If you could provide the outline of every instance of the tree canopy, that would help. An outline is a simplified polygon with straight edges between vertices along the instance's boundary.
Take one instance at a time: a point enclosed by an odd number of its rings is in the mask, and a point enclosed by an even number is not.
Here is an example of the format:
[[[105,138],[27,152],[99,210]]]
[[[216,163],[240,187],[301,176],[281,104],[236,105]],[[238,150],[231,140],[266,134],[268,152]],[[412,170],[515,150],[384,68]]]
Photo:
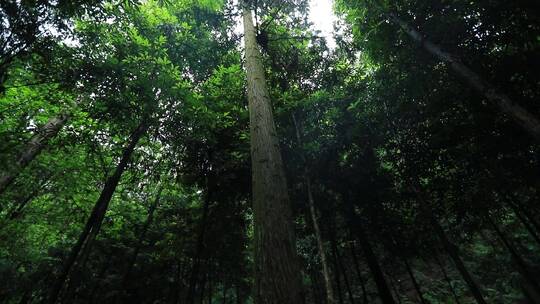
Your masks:
[[[334,0],[332,6],[337,17],[333,37],[326,37],[312,24],[309,0],[197,0],[97,1],[89,0],[27,1],[8,0],[0,2],[0,303],[252,303],[259,304],[462,303],[540,303],[540,15],[534,1],[490,1]]]

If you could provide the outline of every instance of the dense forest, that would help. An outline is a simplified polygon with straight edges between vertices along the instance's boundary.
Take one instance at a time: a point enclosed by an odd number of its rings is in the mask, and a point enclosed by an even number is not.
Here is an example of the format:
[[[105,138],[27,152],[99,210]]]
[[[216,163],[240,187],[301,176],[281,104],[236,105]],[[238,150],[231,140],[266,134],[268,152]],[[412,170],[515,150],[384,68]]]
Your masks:
[[[309,0],[0,0],[0,303],[80,303],[257,304],[540,303],[540,11],[536,0],[334,0],[334,37],[325,36],[313,26]]]

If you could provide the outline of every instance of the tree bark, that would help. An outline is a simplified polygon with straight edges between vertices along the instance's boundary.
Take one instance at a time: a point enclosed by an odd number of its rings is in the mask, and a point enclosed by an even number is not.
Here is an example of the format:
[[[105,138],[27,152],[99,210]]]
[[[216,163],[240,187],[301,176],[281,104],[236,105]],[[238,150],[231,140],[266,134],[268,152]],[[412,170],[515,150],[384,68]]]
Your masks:
[[[401,27],[413,40],[419,44],[428,52],[440,60],[450,65],[451,69],[457,74],[470,86],[494,105],[502,112],[508,115],[538,141],[540,140],[540,120],[526,109],[516,103],[503,93],[498,91],[496,87],[484,79],[478,74],[467,66],[456,56],[446,52],[438,45],[425,38],[424,35],[415,29],[396,15],[392,13],[386,13],[389,19]]]
[[[10,169],[0,175],[0,195],[6,191],[16,178],[31,161],[35,159],[44,148],[49,140],[58,134],[60,130],[69,118],[68,113],[63,113],[51,119],[32,137],[19,154]]]
[[[142,122],[130,136],[129,144],[123,150],[122,156],[113,174],[108,178],[102,191],[93,209],[79,238],[72,248],[49,294],[48,303],[52,304],[56,303],[73,267],[77,262],[80,253],[90,247],[93,240],[99,231],[104,217],[109,205],[111,199],[114,193],[122,175],[126,168],[135,147],[148,128],[145,122]]]
[[[294,304],[303,303],[301,272],[295,246],[295,236],[292,213],[287,190],[287,185],[272,113],[269,94],[265,78],[261,55],[256,40],[256,35],[251,12],[245,3],[243,14],[246,68],[248,84],[247,92],[249,104],[251,144],[252,177],[254,228],[254,285],[254,302],[258,304],[277,303],[284,304],[289,303]]]

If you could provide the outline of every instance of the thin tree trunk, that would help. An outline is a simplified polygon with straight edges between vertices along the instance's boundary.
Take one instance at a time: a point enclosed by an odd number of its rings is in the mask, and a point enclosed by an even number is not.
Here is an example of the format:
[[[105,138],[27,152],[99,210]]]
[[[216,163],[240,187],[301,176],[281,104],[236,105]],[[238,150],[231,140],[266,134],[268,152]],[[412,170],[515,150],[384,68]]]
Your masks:
[[[422,304],[428,304],[429,302],[425,299],[421,290],[421,288],[417,281],[413,271],[406,257],[401,256],[401,258],[406,268],[406,270],[408,274],[420,300]]]
[[[367,304],[369,301],[366,289],[365,282],[362,275],[359,262],[358,259],[355,248],[354,244],[351,240],[350,244],[350,248],[351,254],[358,278],[361,286],[363,298],[363,304]]]
[[[313,269],[311,269],[310,274],[311,279],[311,283],[310,285],[313,298],[313,302],[316,304],[321,304],[325,303],[323,300],[323,296],[321,296],[320,292],[323,288],[319,288],[318,272]]]
[[[23,210],[29,202],[33,200],[38,194],[42,188],[42,186],[40,186],[35,189],[21,201],[17,203],[17,206],[10,212],[9,213],[8,218],[9,220],[13,220],[19,218],[22,214]]]
[[[133,252],[128,261],[126,270],[123,277],[121,286],[124,291],[127,291],[130,278],[135,264],[139,253],[144,241],[147,232],[153,221],[153,215],[159,204],[160,199],[163,188],[160,182],[156,196],[153,202],[149,208],[147,217],[143,225]],[[120,300],[122,296],[118,296],[117,299]]]
[[[334,304],[335,300],[334,293],[332,285],[326,252],[324,248],[324,244],[321,233],[318,220],[317,211],[315,205],[312,189],[311,181],[307,167],[306,159],[302,157],[305,168],[304,177],[304,181],[306,185],[308,198],[309,210],[312,223],[317,243],[317,247],[319,255],[321,259],[323,278],[324,276],[326,295],[328,304]],[[295,128],[297,141],[300,146],[302,142],[299,125],[293,113],[292,118]]]
[[[500,109],[500,111],[510,116],[514,121],[520,125],[531,135],[537,140],[540,140],[540,120],[526,109],[516,103],[503,93],[498,91],[496,87],[484,79],[478,74],[467,66],[456,56],[442,50],[440,46],[425,38],[424,35],[415,29],[396,15],[392,13],[386,13],[389,19],[401,27],[413,40],[419,44],[428,52],[440,60],[449,64],[453,71],[460,76],[470,86],[485,97],[490,102]]]
[[[396,299],[397,299],[398,304],[400,304],[402,303],[399,291],[398,290],[398,283],[394,277],[390,272],[387,272],[387,274],[390,279],[390,284],[393,291]]]
[[[50,179],[52,175],[49,175],[43,180],[39,186],[34,189],[31,193],[20,200],[15,204],[7,214],[5,220],[14,220],[22,216],[24,210],[27,205],[37,197],[38,197],[41,190],[45,187],[47,183]]]
[[[337,245],[334,241],[334,245],[337,262],[341,272],[343,275],[343,277],[349,300],[350,303],[353,304],[355,303],[350,283],[342,261],[342,258]]]
[[[307,188],[308,200],[310,213],[313,226],[317,242],[318,252],[321,259],[323,278],[324,278],[327,300],[327,304],[335,304],[335,299],[331,281],[329,268],[328,261],[325,250],[320,229],[318,222],[318,218],[316,210],[312,190],[311,183],[310,179],[306,172],[305,180]]]
[[[524,211],[522,206],[522,213],[536,229],[537,233],[538,232],[540,231],[540,223],[534,218],[533,214],[530,213],[525,210]]]
[[[200,284],[201,287],[199,303],[202,304],[204,304],[206,287],[207,285],[208,274],[205,274],[202,279],[202,282]]]
[[[28,165],[44,148],[49,140],[58,134],[60,130],[69,118],[68,113],[63,113],[51,119],[32,137],[14,161],[12,167],[8,170],[0,175],[0,195],[5,192],[7,188],[11,185],[16,178]]]
[[[149,209],[148,213],[147,218],[144,223],[136,244],[134,251],[129,260],[128,265],[124,277],[124,282],[129,279],[129,275],[130,276],[136,261],[144,240],[147,232],[153,221],[153,217],[156,210],[159,204],[161,198],[161,194],[163,189],[162,185],[160,184],[155,198]]]
[[[527,208],[524,207],[522,203],[517,203],[518,199],[512,194],[510,194],[508,199],[507,199],[509,204],[513,204],[513,206],[519,210],[523,216],[525,216],[534,227],[537,233],[540,233],[540,223],[536,218],[538,215],[538,211],[534,204],[531,205]]]
[[[212,304],[213,290],[213,285],[212,276],[209,275],[208,282],[209,287],[208,294],[208,304]]]
[[[539,234],[535,230],[521,212],[512,202],[507,202],[507,203],[513,211],[516,216],[526,229],[531,236],[536,242],[540,247],[540,238]]]
[[[447,283],[452,294],[456,302],[454,303],[459,304],[460,304],[460,301],[458,296],[455,291],[454,286],[453,288],[452,282],[447,273],[445,269],[445,267],[441,261],[438,253],[435,254],[435,259],[437,263],[439,266],[444,278]]]
[[[250,122],[253,202],[254,228],[254,284],[254,300],[255,304],[278,303],[284,304],[288,303],[295,304],[303,303],[301,272],[295,246],[295,237],[292,212],[289,200],[284,170],[274,123],[269,94],[264,73],[261,55],[256,40],[256,32],[253,24],[252,15],[247,3],[244,3],[243,17],[245,46],[245,56],[248,87],[247,92],[249,104]]]
[[[335,246],[335,236],[333,236],[331,241],[332,245],[333,258],[334,270],[334,276],[336,284],[336,289],[338,297],[338,300],[339,304],[344,304],[343,298],[343,294],[341,284],[341,273],[338,262],[338,258],[336,250],[337,246]]]
[[[225,284],[226,283],[222,283],[223,293],[222,298],[223,296],[222,300],[222,304],[227,304],[227,292],[228,290]]]
[[[23,295],[19,301],[19,304],[25,304],[30,303],[31,299],[32,291],[31,289],[27,289],[29,290],[25,291]]]
[[[370,243],[362,228],[357,228],[359,241],[368,265],[371,271],[373,276],[382,302],[386,304],[395,303],[390,290],[385,279],[382,271],[378,261],[374,253]]]
[[[528,285],[533,286],[537,295],[540,295],[540,289],[537,281],[534,274],[530,273],[530,268],[527,264],[522,258],[514,247],[512,243],[508,240],[504,234],[497,225],[491,218],[489,215],[486,218],[489,224],[490,224],[497,235],[509,252],[513,260],[524,279],[528,281]],[[540,298],[540,296],[537,297]]]
[[[181,291],[180,284],[183,271],[182,263],[179,259],[176,262],[177,265],[174,280],[171,285],[170,298],[170,302],[171,304],[175,304],[179,303],[180,295]]]
[[[188,287],[187,295],[186,299],[186,303],[191,304],[194,302],[196,290],[196,287],[199,275],[201,261],[201,257],[203,254],[204,249],[205,237],[207,226],[209,209],[210,205],[210,196],[208,189],[203,204],[203,213],[202,215],[199,233],[197,239],[196,249]],[[207,185],[207,190],[208,188],[208,182]]]
[[[446,251],[452,259],[462,277],[465,281],[477,303],[482,304],[487,304],[483,297],[480,289],[470,273],[469,272],[461,259],[459,255],[459,251],[456,245],[450,242],[445,233],[442,227],[436,219],[431,215],[431,221],[437,235],[443,244],[443,246]]]
[[[108,178],[102,191],[93,209],[79,238],[72,248],[53,286],[49,295],[48,302],[52,304],[56,303],[74,265],[76,264],[82,249],[89,248],[100,228],[111,199],[123,173],[124,172],[136,145],[149,127],[143,122],[136,129],[130,137],[129,143],[124,149],[120,160],[113,174]]]
[[[240,293],[240,289],[237,283],[235,287],[236,293],[236,304],[242,304],[242,298]]]
[[[101,282],[105,276],[106,273],[110,266],[111,260],[106,260],[98,275],[97,275],[95,283],[90,294],[90,298],[88,302],[91,304],[95,303],[94,302],[95,297],[101,285]]]
[[[383,304],[394,304],[395,300],[393,299],[391,291],[382,271],[380,265],[374,252],[373,251],[371,244],[360,223],[357,223],[357,216],[352,206],[348,200],[346,194],[344,194],[344,200],[343,205],[345,206],[344,215],[348,222],[349,227],[357,237],[361,247],[365,259],[372,274],[377,287],[378,293]]]

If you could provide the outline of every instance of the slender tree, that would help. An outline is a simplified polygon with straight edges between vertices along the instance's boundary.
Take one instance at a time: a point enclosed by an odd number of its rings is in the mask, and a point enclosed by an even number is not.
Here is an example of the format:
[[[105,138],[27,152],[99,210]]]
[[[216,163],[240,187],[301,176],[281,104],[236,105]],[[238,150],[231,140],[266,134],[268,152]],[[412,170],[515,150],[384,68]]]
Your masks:
[[[327,255],[324,247],[324,243],[321,232],[316,208],[315,205],[315,200],[313,194],[311,179],[307,167],[308,165],[306,159],[302,156],[302,161],[305,168],[303,178],[306,188],[308,199],[309,212],[317,244],[318,253],[321,260],[322,271],[325,284],[326,295],[328,304],[332,304],[335,303],[335,298],[329,268]],[[295,129],[296,138],[299,145],[301,145],[302,141],[300,129],[298,122],[294,114],[293,113],[292,118]]]
[[[387,12],[379,6],[389,19],[400,27],[403,31],[428,52],[440,60],[450,65],[451,69],[458,75],[470,86],[482,95],[502,112],[508,115],[527,132],[538,141],[540,141],[540,120],[528,110],[518,104],[507,95],[502,92],[492,84],[483,78],[476,72],[463,63],[458,56],[449,53],[445,51],[438,45],[429,40],[420,32],[392,12]]]
[[[483,296],[480,288],[466,267],[462,260],[460,256],[458,247],[449,240],[444,230],[437,220],[432,216],[431,219],[432,225],[434,228],[436,234],[441,241],[444,248],[454,262],[463,279],[464,279],[472,294],[478,304],[487,304]]]
[[[191,271],[186,299],[186,303],[194,303],[196,294],[196,286],[199,278],[201,267],[201,260],[204,253],[205,238],[207,229],[208,221],[208,217],[210,205],[210,194],[208,189],[203,202],[203,212],[200,223],[197,238],[194,260]]]
[[[343,212],[347,221],[352,234],[356,236],[358,240],[368,266],[375,281],[379,296],[384,304],[394,304],[395,302],[390,288],[379,263],[379,262],[366,233],[361,225],[352,205],[348,200],[348,194],[344,192],[344,203],[343,201],[344,208]]]
[[[62,267],[55,281],[52,286],[48,299],[48,303],[53,304],[57,302],[64,286],[69,277],[69,275],[81,254],[81,252],[90,248],[91,244],[99,231],[104,217],[109,205],[110,201],[129,162],[132,154],[141,137],[145,134],[149,126],[144,120],[134,131],[131,135],[127,146],[123,148],[122,156],[113,174],[108,178],[100,195],[93,208],[84,228],[77,241],[73,246]]]
[[[452,293],[453,297],[456,302],[455,303],[459,304],[461,303],[457,294],[453,286],[452,282],[445,269],[445,266],[441,260],[439,255],[436,251],[434,255],[435,259],[435,260],[438,265],[445,280],[446,281],[450,291]]]
[[[29,141],[24,147],[17,157],[9,171],[3,172],[0,176],[0,195],[6,191],[9,186],[23,170],[25,168],[32,162],[46,146],[49,140],[57,135],[60,130],[69,118],[69,114],[65,113],[62,113],[57,116],[50,119]]]
[[[144,241],[146,234],[148,230],[152,224],[154,218],[154,214],[158,206],[160,201],[163,188],[163,185],[160,183],[158,187],[157,193],[155,198],[149,208],[147,217],[142,227],[133,252],[128,261],[127,267],[123,277],[122,284],[124,290],[127,290],[129,280],[131,276],[140,251]],[[120,299],[120,297],[117,298]]]
[[[301,274],[295,247],[295,235],[284,170],[279,147],[262,60],[256,37],[256,33],[250,8],[244,2],[243,13],[245,48],[245,57],[248,87],[247,92],[249,104],[251,145],[252,179],[254,226],[254,260],[255,274],[254,299],[256,304],[269,303],[303,303],[303,298]]]
[[[368,303],[369,299],[368,298],[366,287],[366,284],[362,275],[359,262],[354,243],[354,241],[350,241],[352,242],[349,242],[349,247],[357,275],[359,281],[361,286],[362,291],[363,303]]]

